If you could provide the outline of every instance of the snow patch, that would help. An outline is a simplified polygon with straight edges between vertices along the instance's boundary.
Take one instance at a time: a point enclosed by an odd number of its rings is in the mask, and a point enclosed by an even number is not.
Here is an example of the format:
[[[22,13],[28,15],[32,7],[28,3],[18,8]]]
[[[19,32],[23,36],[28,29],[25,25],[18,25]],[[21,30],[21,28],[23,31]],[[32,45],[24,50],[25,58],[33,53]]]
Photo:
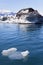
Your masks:
[[[22,10],[21,13],[28,13],[28,10],[24,10],[26,11]]]

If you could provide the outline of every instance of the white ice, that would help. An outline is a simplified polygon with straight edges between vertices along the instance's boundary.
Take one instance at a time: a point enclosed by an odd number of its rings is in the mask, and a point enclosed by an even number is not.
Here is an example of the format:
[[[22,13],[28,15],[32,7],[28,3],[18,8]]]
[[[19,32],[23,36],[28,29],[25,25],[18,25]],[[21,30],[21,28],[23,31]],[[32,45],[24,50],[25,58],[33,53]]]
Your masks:
[[[17,51],[17,48],[11,48],[6,50],[2,50],[2,52],[1,52],[3,56],[6,56],[11,59],[23,59],[28,56],[29,52],[28,50],[21,52],[22,51]]]

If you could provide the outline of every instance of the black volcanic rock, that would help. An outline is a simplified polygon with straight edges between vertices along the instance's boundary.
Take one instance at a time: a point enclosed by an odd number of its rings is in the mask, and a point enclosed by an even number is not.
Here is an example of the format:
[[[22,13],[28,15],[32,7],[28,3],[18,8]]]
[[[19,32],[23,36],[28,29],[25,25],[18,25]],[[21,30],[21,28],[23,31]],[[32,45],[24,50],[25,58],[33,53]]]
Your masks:
[[[3,17],[2,20],[3,21],[7,20],[7,17]]]
[[[21,9],[18,13],[17,11],[16,18],[21,19],[26,19],[26,20],[31,22],[32,23],[42,23],[43,21],[43,16],[40,15],[38,11],[33,9],[34,8],[24,8],[26,9]]]

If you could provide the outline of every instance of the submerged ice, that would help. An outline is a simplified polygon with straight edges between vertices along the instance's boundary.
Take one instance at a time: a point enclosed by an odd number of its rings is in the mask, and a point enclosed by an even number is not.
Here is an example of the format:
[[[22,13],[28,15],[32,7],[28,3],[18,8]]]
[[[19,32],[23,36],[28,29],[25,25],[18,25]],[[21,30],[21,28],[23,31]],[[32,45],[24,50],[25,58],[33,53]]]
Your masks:
[[[6,56],[11,59],[23,59],[27,57],[29,53],[29,51],[28,50],[21,52],[22,51],[17,51],[17,48],[11,48],[6,50],[2,50],[2,52],[1,52],[3,56]]]

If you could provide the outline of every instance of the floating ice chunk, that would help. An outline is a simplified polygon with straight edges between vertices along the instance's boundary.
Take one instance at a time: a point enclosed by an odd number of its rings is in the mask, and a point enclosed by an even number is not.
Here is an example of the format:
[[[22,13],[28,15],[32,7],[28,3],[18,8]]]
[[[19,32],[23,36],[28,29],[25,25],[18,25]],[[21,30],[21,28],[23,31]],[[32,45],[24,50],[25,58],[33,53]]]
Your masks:
[[[21,53],[23,57],[26,57],[29,53],[29,51],[27,50],[22,52]]]
[[[17,48],[11,48],[7,50],[4,50],[2,51],[2,55],[7,56],[11,54],[16,51],[17,51]]]
[[[6,56],[11,59],[24,59],[27,55],[28,57],[29,51],[28,50],[21,52],[22,51],[17,51],[17,48],[11,48],[7,50],[3,50],[2,53],[3,56]]]

